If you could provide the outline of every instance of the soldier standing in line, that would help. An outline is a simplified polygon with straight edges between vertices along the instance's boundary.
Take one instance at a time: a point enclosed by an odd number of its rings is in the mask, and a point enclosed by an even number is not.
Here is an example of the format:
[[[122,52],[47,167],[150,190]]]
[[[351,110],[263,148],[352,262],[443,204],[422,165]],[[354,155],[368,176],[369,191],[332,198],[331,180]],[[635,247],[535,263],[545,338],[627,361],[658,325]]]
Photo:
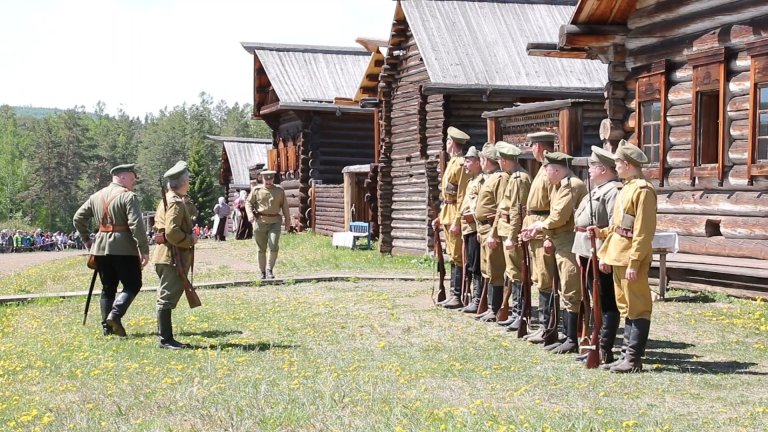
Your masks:
[[[480,248],[477,236],[477,227],[475,219],[475,209],[479,190],[484,180],[478,151],[476,147],[470,147],[465,156],[464,168],[470,178],[460,209],[463,240],[465,251],[465,260],[464,264],[465,270],[471,277],[473,291],[470,303],[460,311],[467,313],[477,313],[482,291],[482,275],[480,267]]]
[[[542,231],[546,236],[544,244],[545,249],[553,247],[560,280],[560,290],[564,305],[563,326],[566,338],[563,342],[549,345],[545,348],[557,354],[572,353],[578,350],[577,328],[578,316],[581,300],[581,287],[577,259],[572,251],[574,239],[574,215],[576,207],[589,192],[583,182],[573,174],[570,168],[573,157],[560,152],[547,152],[544,156],[544,167],[548,180],[553,186],[550,196],[550,214],[542,221],[535,222],[525,231],[524,236],[530,238]]]
[[[445,236],[446,248],[445,253],[451,258],[451,284],[452,288],[451,295],[437,305],[449,308],[461,308],[462,304],[460,299],[462,280],[462,242],[461,219],[459,207],[462,202],[469,178],[464,169],[463,146],[470,136],[455,127],[449,127],[447,131],[446,150],[450,157],[442,176],[441,193],[442,206],[439,216],[432,221],[433,229],[437,229],[442,225]]]
[[[531,264],[530,270],[532,283],[539,293],[539,319],[542,324],[538,330],[525,336],[524,339],[534,343],[544,343],[543,334],[549,320],[549,306],[551,302],[553,270],[555,263],[554,257],[545,253],[543,248],[544,238],[542,233],[529,240]],[[526,205],[526,215],[523,221],[523,229],[527,228],[537,221],[542,221],[549,216],[550,204],[550,192],[552,187],[547,178],[545,170],[542,166],[538,171],[532,182]],[[531,144],[533,156],[538,162],[543,163],[544,151],[553,151],[556,134],[549,132],[539,132],[526,135]]]
[[[587,234],[587,226],[594,225],[600,228],[607,227],[612,219],[614,206],[621,184],[617,179],[613,154],[599,147],[591,146],[592,152],[589,162],[589,174],[592,188],[589,195],[583,198],[575,214],[575,237],[572,251],[576,254],[579,261],[582,279],[587,287],[588,292],[592,293],[592,283],[594,276],[589,261],[592,255],[591,242]],[[614,362],[612,350],[615,340],[620,318],[615,299],[613,277],[611,273],[598,272],[599,288],[599,298],[602,314],[602,326],[600,332],[600,364],[608,364]],[[601,243],[598,239],[596,246],[599,251]],[[587,354],[583,354],[580,358],[586,359]]]
[[[621,314],[625,316],[624,343],[626,351],[624,357],[611,365],[610,371],[620,373],[642,371],[642,360],[648,340],[652,307],[648,275],[652,258],[652,241],[655,233],[657,218],[657,197],[655,188],[642,177],[641,165],[648,163],[646,155],[637,147],[622,140],[614,155],[616,171],[624,184],[616,200],[611,226],[601,229],[590,227],[590,234],[597,233],[599,238],[605,239],[598,253],[601,271],[607,272],[612,267],[617,306]]]
[[[73,217],[73,223],[90,254],[95,256],[99,276],[103,287],[100,299],[103,335],[113,334],[123,337],[127,335],[121,321],[142,285],[142,270],[148,262],[149,254],[148,240],[141,212],[141,207],[138,196],[133,191],[137,178],[133,164],[117,165],[111,169],[112,181],[109,185],[93,194],[82,204]],[[90,240],[89,225],[91,219],[95,219],[99,226],[94,240]],[[121,292],[116,298],[116,290],[119,282],[124,286]]]
[[[506,283],[510,285],[512,296],[511,312],[508,319],[497,323],[503,326],[507,326],[513,330],[518,330],[520,323],[520,317],[522,313],[522,254],[517,240],[521,230],[524,216],[523,209],[527,200],[531,185],[531,179],[528,173],[519,165],[518,160],[521,150],[516,146],[502,141],[495,144],[500,156],[499,162],[501,170],[509,174],[507,186],[500,200],[494,225],[492,238],[488,242],[495,245],[498,239],[503,240],[503,249],[505,260],[505,275]]]
[[[257,245],[258,263],[262,279],[274,279],[273,271],[278,255],[281,230],[281,222],[284,222],[286,232],[290,230],[290,212],[284,190],[279,186],[274,184],[275,171],[267,170],[261,172],[262,184],[254,187],[247,199],[246,210],[249,221],[254,225],[254,238]],[[267,248],[269,248],[269,262],[267,266]],[[282,211],[282,218],[279,212]]]
[[[172,327],[172,312],[184,291],[184,283],[178,272],[188,273],[193,263],[193,248],[198,239],[193,233],[193,217],[197,215],[194,205],[187,195],[190,187],[190,180],[186,162],[180,161],[163,174],[169,188],[166,194],[167,209],[164,202],[159,203],[155,218],[155,231],[162,234],[163,240],[158,242],[151,256],[160,281],[157,300],[157,317],[160,348],[181,349],[187,347],[174,339]],[[172,258],[171,246],[175,246],[179,256],[178,260],[182,267],[181,269],[176,268]]]
[[[499,152],[493,144],[488,144],[483,148],[484,164],[483,168],[486,178],[479,192],[475,211],[478,229],[481,257],[481,271],[484,277],[488,279],[487,297],[490,308],[482,315],[476,317],[480,320],[487,322],[495,322],[503,300],[503,288],[505,263],[503,250],[493,236],[492,230],[494,221],[496,217],[499,202],[506,188],[509,175],[499,169]]]

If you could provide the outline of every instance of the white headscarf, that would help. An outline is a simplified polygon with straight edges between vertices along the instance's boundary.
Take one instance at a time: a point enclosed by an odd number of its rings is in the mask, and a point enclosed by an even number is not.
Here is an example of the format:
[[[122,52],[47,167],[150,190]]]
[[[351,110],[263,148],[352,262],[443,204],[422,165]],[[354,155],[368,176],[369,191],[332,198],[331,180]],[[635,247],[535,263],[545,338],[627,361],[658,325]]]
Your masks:
[[[224,197],[219,197],[218,199],[218,203],[223,205],[223,204],[227,203],[226,202]]]

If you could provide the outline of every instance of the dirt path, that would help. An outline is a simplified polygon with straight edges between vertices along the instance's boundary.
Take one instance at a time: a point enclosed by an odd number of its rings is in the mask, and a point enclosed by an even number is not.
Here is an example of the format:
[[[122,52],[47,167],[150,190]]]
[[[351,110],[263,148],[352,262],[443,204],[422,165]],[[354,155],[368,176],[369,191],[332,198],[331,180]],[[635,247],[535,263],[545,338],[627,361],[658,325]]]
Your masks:
[[[47,252],[6,253],[0,254],[0,277],[21,271],[28,267],[44,263],[74,256],[82,255],[85,263],[85,250],[65,250],[67,251]]]

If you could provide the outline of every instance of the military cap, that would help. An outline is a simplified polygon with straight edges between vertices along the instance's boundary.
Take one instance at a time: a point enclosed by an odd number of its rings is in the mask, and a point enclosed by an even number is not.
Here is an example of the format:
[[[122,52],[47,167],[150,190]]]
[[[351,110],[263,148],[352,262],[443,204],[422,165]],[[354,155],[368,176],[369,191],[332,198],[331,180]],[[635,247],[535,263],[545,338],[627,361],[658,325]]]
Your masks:
[[[261,171],[260,175],[263,177],[268,178],[274,178],[275,174],[276,176],[276,171],[272,170],[263,170],[265,171]]]
[[[483,156],[487,159],[494,161],[498,161],[499,157],[499,153],[495,146],[494,145],[490,143],[486,143],[483,148],[482,151],[482,156]]]
[[[543,165],[554,164],[563,166],[570,167],[573,157],[567,154],[560,152],[544,152],[544,158]]]
[[[188,172],[187,169],[187,163],[184,161],[178,161],[175,165],[164,173],[164,177],[170,180],[179,178],[183,175]]]
[[[509,160],[516,160],[521,153],[521,150],[517,146],[508,143],[504,141],[498,141],[495,145],[500,157]]]
[[[470,138],[469,135],[458,129],[454,127],[449,127],[447,130],[447,135],[454,141],[459,144],[463,144]]]
[[[470,147],[464,157],[467,158],[479,158],[479,153],[477,148],[473,146],[471,147]]]
[[[625,140],[621,140],[615,153],[613,156],[614,160],[622,160],[638,167],[649,162],[647,157],[641,149],[634,145],[629,143]]]
[[[135,164],[121,164],[123,165],[118,165],[110,169],[110,175],[116,175],[125,172],[131,172],[135,174]]]
[[[549,132],[538,132],[534,133],[527,134],[527,139],[533,144],[535,143],[554,144],[557,136],[555,133]]]
[[[591,146],[592,153],[589,160],[592,162],[599,163],[610,168],[614,168],[615,164],[614,155],[610,152],[600,147],[596,146]]]

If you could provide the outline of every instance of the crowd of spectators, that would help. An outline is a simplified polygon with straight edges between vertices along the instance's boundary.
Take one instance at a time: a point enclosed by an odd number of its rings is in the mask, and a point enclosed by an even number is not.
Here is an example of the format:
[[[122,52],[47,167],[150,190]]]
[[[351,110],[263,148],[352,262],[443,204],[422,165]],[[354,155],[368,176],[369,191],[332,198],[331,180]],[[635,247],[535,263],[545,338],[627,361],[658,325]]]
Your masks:
[[[84,247],[79,235],[74,231],[68,234],[63,232],[43,232],[40,228],[31,233],[21,230],[11,231],[13,230],[5,229],[0,232],[0,253],[42,251],[59,251],[67,249],[83,249]]]

